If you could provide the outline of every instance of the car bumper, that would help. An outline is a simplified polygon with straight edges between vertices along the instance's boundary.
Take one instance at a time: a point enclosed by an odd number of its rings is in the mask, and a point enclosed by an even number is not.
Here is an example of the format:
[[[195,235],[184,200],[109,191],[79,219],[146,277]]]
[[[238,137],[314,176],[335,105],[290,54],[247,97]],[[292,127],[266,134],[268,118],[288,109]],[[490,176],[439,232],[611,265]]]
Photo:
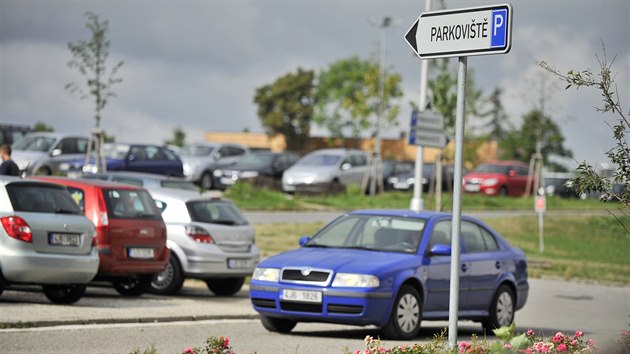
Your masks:
[[[107,248],[101,248],[99,253],[100,259],[100,263],[98,272],[98,276],[130,276],[142,274],[155,274],[164,270],[168,262],[169,254],[169,249],[165,247],[158,252],[156,247],[156,253],[153,259],[123,259],[119,256],[117,257],[112,255]]]
[[[186,251],[186,258],[187,262],[184,266],[184,273],[189,277],[202,279],[209,277],[218,277],[247,276],[251,275],[260,261],[260,253],[258,248],[253,244],[248,252],[224,252],[220,247],[216,246],[211,247],[207,250]]]
[[[70,255],[48,254],[32,252],[26,253],[6,253],[0,252],[0,270],[5,278],[8,282],[21,283],[54,284],[87,284],[96,276],[99,265],[99,258],[96,248],[88,255]]]
[[[250,285],[250,299],[255,310],[261,314],[266,316],[284,318],[299,321],[322,322],[339,323],[357,325],[370,325],[383,326],[388,322],[393,299],[392,291],[366,291],[365,289],[347,290],[332,288],[316,288],[305,286],[282,284],[264,283],[253,281]],[[283,299],[283,291],[288,290],[302,290],[322,292],[321,302],[309,302],[291,301]]]

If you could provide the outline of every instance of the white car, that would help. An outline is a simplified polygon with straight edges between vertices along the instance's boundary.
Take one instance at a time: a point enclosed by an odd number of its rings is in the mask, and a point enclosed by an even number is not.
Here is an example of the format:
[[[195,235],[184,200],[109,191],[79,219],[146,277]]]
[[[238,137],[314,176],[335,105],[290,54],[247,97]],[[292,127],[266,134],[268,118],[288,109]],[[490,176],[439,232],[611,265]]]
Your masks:
[[[47,175],[57,174],[61,171],[60,166],[74,160],[80,159],[84,159],[87,151],[88,143],[88,138],[83,136],[46,132],[34,132],[28,134],[21,139],[15,142],[12,146],[12,158],[16,163],[20,169],[22,175],[34,175],[32,174]]]
[[[163,294],[174,294],[180,290],[186,277],[205,281],[210,291],[219,296],[229,296],[239,292],[246,277],[251,275],[260,259],[260,252],[255,242],[255,230],[242,215],[237,207],[230,201],[218,198],[208,197],[195,192],[162,188],[148,189],[156,203],[162,210],[162,216],[167,228],[167,246],[170,250],[169,263],[163,272],[154,277],[151,287],[154,293]]]
[[[232,165],[238,161],[244,156],[249,153],[249,149],[243,145],[226,143],[195,143],[186,145],[181,149],[179,154],[183,163],[183,172],[186,180],[191,181],[201,186],[204,190],[213,189],[214,185],[213,174],[215,169]]]

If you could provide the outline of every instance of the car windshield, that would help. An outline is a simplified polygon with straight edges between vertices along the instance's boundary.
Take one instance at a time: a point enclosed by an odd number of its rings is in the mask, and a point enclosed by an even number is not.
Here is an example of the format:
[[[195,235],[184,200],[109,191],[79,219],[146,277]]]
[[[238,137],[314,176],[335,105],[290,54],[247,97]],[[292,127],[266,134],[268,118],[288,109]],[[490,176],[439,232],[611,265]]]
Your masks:
[[[507,174],[509,171],[509,166],[505,165],[485,164],[481,164],[474,170],[477,172],[488,173],[492,173]]]
[[[56,139],[52,137],[38,136],[26,136],[21,139],[12,146],[13,151],[14,150],[39,151],[44,152],[48,151],[54,143]]]
[[[211,155],[214,149],[214,147],[202,145],[185,145],[181,150],[180,154],[183,156],[194,156],[198,157],[209,156]]]
[[[218,200],[204,200],[200,201],[196,201],[188,202],[187,205],[192,221],[214,224],[229,225],[245,225],[249,224],[239,211],[231,202]]]
[[[274,155],[266,153],[253,153],[245,156],[236,163],[235,166],[241,168],[252,168],[256,169],[259,168],[263,168],[271,165],[273,161]]]
[[[124,159],[128,152],[130,148],[130,146],[126,144],[105,144],[103,147],[104,155],[106,158],[117,159]]]
[[[336,164],[340,160],[341,156],[337,155],[319,154],[310,155],[303,158],[298,164],[302,165],[313,166],[332,166]]]
[[[66,189],[61,187],[35,184],[30,184],[12,183],[7,185],[7,191],[11,202],[15,211],[43,213],[76,214],[83,214],[78,205],[74,201]]]
[[[420,240],[426,221],[422,219],[412,219],[392,216],[374,215],[350,215],[336,220],[318,233],[307,243],[305,247],[322,247],[349,248],[406,253],[416,253],[421,240]]]
[[[108,217],[114,219],[138,219],[161,220],[161,212],[157,207],[154,201],[146,190],[109,189],[104,189],[103,192],[108,211]]]

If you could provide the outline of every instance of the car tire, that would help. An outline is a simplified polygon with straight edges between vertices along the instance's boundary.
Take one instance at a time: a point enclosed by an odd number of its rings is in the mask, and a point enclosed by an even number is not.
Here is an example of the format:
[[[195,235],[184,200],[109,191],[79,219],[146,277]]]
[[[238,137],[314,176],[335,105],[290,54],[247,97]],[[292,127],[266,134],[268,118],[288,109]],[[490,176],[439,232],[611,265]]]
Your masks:
[[[504,196],[505,197],[509,195],[508,190],[506,186],[502,186],[500,189],[499,194],[500,196]]]
[[[86,285],[74,284],[68,285],[43,285],[43,291],[46,297],[52,302],[56,304],[71,304],[76,302],[85,294],[86,290]]]
[[[168,263],[163,271],[154,275],[151,282],[151,292],[156,294],[165,295],[171,295],[180,291],[183,285],[184,278],[181,266],[176,256],[171,252]]]
[[[241,288],[244,282],[245,278],[243,276],[238,278],[209,278],[205,280],[207,286],[211,292],[218,296],[231,296],[237,293]]]
[[[489,310],[489,316],[482,321],[482,326],[488,334],[493,329],[499,328],[503,326],[509,326],[514,321],[515,307],[515,298],[514,293],[508,285],[503,284],[498,289],[494,297]]]
[[[201,177],[200,180],[200,186],[205,190],[209,190],[213,188],[213,177],[212,173],[208,172],[204,172]]]
[[[260,315],[260,319],[262,324],[264,328],[271,332],[285,333],[289,333],[297,324],[297,322],[292,320],[278,318],[274,318]]]
[[[404,284],[400,288],[392,309],[389,321],[383,328],[383,332],[384,336],[391,339],[404,340],[409,340],[414,338],[419,334],[422,316],[422,297],[416,288],[410,285]]]
[[[120,294],[124,296],[136,297],[141,295],[149,290],[151,286],[151,281],[153,276],[138,276],[134,277],[129,277],[118,280],[113,281],[113,286],[116,291]]]

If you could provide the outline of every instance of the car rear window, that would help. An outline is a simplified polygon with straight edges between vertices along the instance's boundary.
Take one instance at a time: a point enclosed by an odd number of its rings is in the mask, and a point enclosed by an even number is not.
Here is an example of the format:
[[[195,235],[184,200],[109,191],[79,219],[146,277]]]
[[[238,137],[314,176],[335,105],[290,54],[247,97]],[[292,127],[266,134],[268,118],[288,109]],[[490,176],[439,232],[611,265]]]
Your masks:
[[[112,219],[139,219],[160,220],[161,216],[160,212],[151,196],[144,190],[110,189],[104,189],[103,194],[108,210],[108,217]]]
[[[230,225],[247,225],[248,223],[237,208],[231,203],[227,201],[209,200],[202,201],[187,202],[187,207],[191,216],[192,221],[215,224]]]
[[[66,189],[60,186],[42,184],[26,183],[11,183],[6,186],[10,200],[15,211],[45,213],[82,214],[82,212],[77,203],[75,203]]]

